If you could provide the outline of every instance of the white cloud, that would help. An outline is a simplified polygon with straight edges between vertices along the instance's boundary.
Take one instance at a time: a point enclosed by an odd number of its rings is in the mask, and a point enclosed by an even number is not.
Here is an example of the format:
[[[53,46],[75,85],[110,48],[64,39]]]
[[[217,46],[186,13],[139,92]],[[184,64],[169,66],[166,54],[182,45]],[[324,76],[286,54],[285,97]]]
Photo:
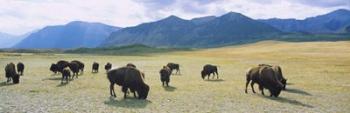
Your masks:
[[[41,28],[47,25],[55,25],[68,23],[68,22],[77,20],[95,22],[100,22],[116,26],[126,27],[127,26],[133,26],[144,22],[155,21],[170,15],[175,15],[186,19],[190,19],[196,17],[214,15],[218,16],[230,11],[239,12],[243,14],[256,19],[261,18],[271,18],[275,17],[282,18],[296,18],[301,19],[307,17],[323,14],[339,8],[345,8],[350,9],[350,3],[345,0],[336,0],[331,4],[325,0],[310,2],[306,0],[167,0],[165,1],[153,0],[73,0],[0,0],[0,32],[5,32],[15,34],[21,34],[32,30]]]

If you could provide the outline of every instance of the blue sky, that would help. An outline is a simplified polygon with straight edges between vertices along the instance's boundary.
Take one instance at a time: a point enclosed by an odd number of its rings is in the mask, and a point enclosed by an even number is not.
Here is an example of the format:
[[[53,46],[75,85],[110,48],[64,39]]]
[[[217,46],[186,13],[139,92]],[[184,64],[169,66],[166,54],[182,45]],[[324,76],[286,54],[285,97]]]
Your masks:
[[[230,11],[241,13],[255,19],[276,18],[292,18],[303,19],[307,17],[323,14],[341,8],[346,9],[350,9],[350,0],[0,0],[0,32],[3,32],[17,35],[39,29],[47,25],[52,25],[65,24],[69,22],[78,20],[92,22],[99,22],[122,27],[133,26],[145,22],[155,21],[170,15],[175,15],[185,19],[190,19],[196,17],[207,16],[212,15],[219,16]]]

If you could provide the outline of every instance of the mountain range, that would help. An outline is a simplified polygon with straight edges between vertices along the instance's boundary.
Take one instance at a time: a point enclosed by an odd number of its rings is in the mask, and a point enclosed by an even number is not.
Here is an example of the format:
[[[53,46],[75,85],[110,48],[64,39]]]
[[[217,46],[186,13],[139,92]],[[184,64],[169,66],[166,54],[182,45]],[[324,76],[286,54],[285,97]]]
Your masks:
[[[8,38],[13,36],[4,34],[0,34],[0,48],[13,46],[13,48],[46,48],[44,49],[52,48],[67,49],[85,47],[92,48],[97,47],[120,46],[138,44],[160,47],[212,47],[251,42],[262,40],[279,38],[286,34],[294,33],[301,34],[350,34],[350,10],[340,9],[326,14],[308,18],[302,20],[292,19],[280,19],[276,18],[260,20],[256,20],[239,13],[230,12],[218,17],[214,16],[210,16],[195,18],[188,20],[172,15],[161,20],[142,24],[135,26],[123,28],[108,25],[100,23],[94,23],[79,21],[74,21],[64,25],[49,26],[32,33],[22,40],[22,38]],[[314,36],[312,40],[316,40]]]
[[[16,48],[34,48],[38,49],[49,48],[57,48],[64,49],[71,48],[88,47],[93,48],[91,47],[96,47],[102,43],[110,34],[111,33],[120,29],[121,28],[98,23],[91,23],[79,21],[74,21],[65,25],[49,26],[46,27],[38,31],[31,34],[13,47]]]
[[[270,25],[284,32],[299,32],[317,34],[336,33],[340,33],[349,32],[349,29],[346,29],[350,27],[350,10],[340,9],[335,11],[334,11],[327,14],[314,17],[307,18],[303,20],[289,19],[276,19],[278,18],[263,20],[258,20],[260,21]]]
[[[239,13],[231,12],[219,17],[210,17],[196,18],[191,20],[187,20],[174,16],[170,16],[166,18],[159,21],[148,23],[143,24],[133,27],[128,27],[112,33],[110,37],[102,44],[105,46],[118,46],[134,44],[142,44],[152,46],[182,47],[208,47],[212,46],[230,44],[244,41],[262,39],[269,38],[275,36],[281,33],[278,29],[264,23],[254,20]]]

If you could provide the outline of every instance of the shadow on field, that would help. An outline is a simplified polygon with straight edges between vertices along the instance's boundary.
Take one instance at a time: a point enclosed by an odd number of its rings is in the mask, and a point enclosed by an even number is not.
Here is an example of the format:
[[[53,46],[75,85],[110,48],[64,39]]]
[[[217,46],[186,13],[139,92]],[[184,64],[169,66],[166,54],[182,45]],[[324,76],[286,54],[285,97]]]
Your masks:
[[[61,77],[57,77],[51,78],[52,77],[48,78],[42,79],[42,81],[49,80],[55,80],[53,81],[61,80],[63,78]]]
[[[14,85],[16,84],[10,83],[12,82],[8,83],[5,81],[0,83],[0,87],[9,86]]]
[[[286,88],[286,90],[283,90],[289,93],[295,93],[303,95],[311,96],[313,95],[305,91],[298,89],[290,88]]]
[[[178,88],[171,86],[163,86],[163,88],[165,91],[169,91],[172,92],[176,90]]]
[[[205,81],[216,82],[223,82],[225,80],[221,79],[208,79],[210,80],[206,79]]]
[[[119,100],[114,99],[116,98],[110,97],[109,100],[105,101],[104,104],[111,106],[117,107],[130,108],[144,108],[148,105],[146,104],[152,103],[151,101],[147,100],[142,100],[134,98],[130,98]]]
[[[69,84],[69,82],[63,82],[65,83],[61,83],[57,85],[55,86],[57,87],[61,87],[65,86]]]
[[[288,103],[294,105],[301,106],[309,108],[314,108],[314,106],[307,104],[301,102],[297,100],[285,98],[283,97],[278,97],[278,98],[266,96],[260,95],[264,97],[264,98],[268,98],[268,99],[283,103]]]

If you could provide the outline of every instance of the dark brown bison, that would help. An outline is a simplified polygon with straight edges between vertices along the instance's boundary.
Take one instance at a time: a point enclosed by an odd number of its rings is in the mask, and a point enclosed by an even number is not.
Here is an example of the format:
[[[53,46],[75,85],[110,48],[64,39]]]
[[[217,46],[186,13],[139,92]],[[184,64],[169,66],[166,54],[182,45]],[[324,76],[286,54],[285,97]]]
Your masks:
[[[112,64],[108,62],[105,66],[105,70],[108,71],[112,68]]]
[[[247,79],[245,93],[247,93],[247,88],[250,81],[252,81],[251,84],[252,89],[253,93],[255,93],[254,88],[254,83],[256,83],[259,85],[259,89],[264,96],[264,92],[263,89],[265,88],[269,90],[270,91],[270,95],[271,97],[273,96],[278,97],[283,87],[282,83],[278,80],[274,70],[271,67],[267,66],[257,66],[259,67],[254,67],[249,70],[246,75],[246,81]]]
[[[170,79],[171,71],[169,67],[165,66],[162,66],[164,67],[160,70],[159,74],[160,72],[160,77],[162,84],[163,87],[166,83],[166,86],[170,86],[168,85],[170,81]]]
[[[62,71],[62,75],[61,84],[63,84],[63,82],[65,79],[67,84],[69,81],[69,79],[71,76],[70,70],[68,68],[64,68]]]
[[[136,68],[136,65],[132,64],[133,63],[129,63],[125,66],[130,67]]]
[[[85,66],[83,62],[77,60],[74,60],[70,62],[74,62],[78,64],[79,66],[80,73],[83,73],[84,72],[84,68]]]
[[[128,88],[129,90],[130,88],[131,92],[136,92],[137,92],[139,100],[140,99],[146,99],[148,95],[149,90],[149,86],[146,84],[144,82],[141,76],[142,76],[141,72],[135,68],[127,67],[123,67],[115,69],[109,71],[107,74],[107,76],[110,82],[110,92],[111,96],[117,97],[116,96],[114,89],[114,84],[116,84],[122,87],[122,90],[124,94],[124,98],[126,98]],[[135,98],[136,97],[135,93],[134,94]]]
[[[18,73],[17,75],[15,64],[11,62],[12,63],[7,64],[5,68],[5,76],[7,79],[7,83],[11,81],[12,80],[14,84],[20,83],[19,82],[20,75]]]
[[[92,66],[92,71],[93,73],[97,73],[99,68],[99,64],[96,62],[94,62]]]
[[[25,67],[23,63],[21,62],[20,61],[17,65],[17,70],[18,74],[23,75],[23,72]]]
[[[176,70],[175,74],[180,74],[180,68],[179,64],[173,63],[169,63],[166,65],[170,68],[171,72],[174,70]]]
[[[218,80],[218,78],[219,78],[217,66],[209,64],[208,64],[204,66],[202,71],[201,72],[202,79],[204,79],[207,75],[208,77],[208,81],[209,79],[211,74],[213,74],[213,79],[216,74]]]
[[[67,61],[61,60],[56,63],[58,72],[61,72],[62,74],[63,69],[69,66],[69,62]]]
[[[57,74],[58,68],[58,66],[54,63],[52,63],[50,67],[50,71],[55,72],[53,73]]]
[[[276,65],[262,64],[257,65],[260,66],[266,66],[270,67],[274,70],[275,74],[276,75],[278,80],[283,84],[283,90],[287,89],[286,88],[287,80],[286,77],[285,79],[282,73],[282,70],[280,66]]]
[[[80,67],[78,63],[76,62],[70,62],[68,67],[69,67],[73,74],[72,75],[72,79],[74,79],[74,77],[78,78],[78,74],[80,70]]]

